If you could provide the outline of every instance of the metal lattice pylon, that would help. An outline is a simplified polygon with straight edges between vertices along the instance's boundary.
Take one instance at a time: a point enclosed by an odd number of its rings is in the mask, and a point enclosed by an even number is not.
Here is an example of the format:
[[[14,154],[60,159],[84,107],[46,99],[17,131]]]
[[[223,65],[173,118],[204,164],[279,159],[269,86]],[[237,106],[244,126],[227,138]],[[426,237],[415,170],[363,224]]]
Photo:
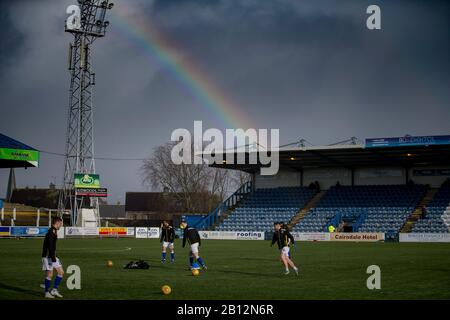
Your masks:
[[[98,204],[98,198],[82,196],[78,196],[74,187],[74,173],[80,173],[95,174],[94,143],[93,102],[92,98],[95,81],[95,75],[92,71],[91,58],[91,46],[97,38],[104,37],[109,22],[105,20],[107,10],[111,9],[113,4],[105,0],[78,0],[78,6],[70,6],[67,11],[72,13],[66,23],[65,31],[73,34],[74,40],[69,47],[69,55],[68,68],[71,76],[67,122],[66,147],[63,183],[58,204],[58,211],[61,216],[66,210],[70,210],[71,225],[78,225],[78,214],[81,208],[91,208],[96,209],[97,220],[99,223]]]

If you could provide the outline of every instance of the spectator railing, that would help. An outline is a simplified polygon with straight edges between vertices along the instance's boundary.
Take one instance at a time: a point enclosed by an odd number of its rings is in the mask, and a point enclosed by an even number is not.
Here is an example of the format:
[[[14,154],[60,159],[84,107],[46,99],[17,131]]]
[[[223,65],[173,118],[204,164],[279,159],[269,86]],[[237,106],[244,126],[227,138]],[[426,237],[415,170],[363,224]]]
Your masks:
[[[242,185],[229,197],[224,201],[217,206],[213,211],[197,223],[194,227],[201,230],[206,229],[212,226],[219,221],[221,215],[228,210],[232,208],[248,194],[252,192],[252,182],[248,181]]]

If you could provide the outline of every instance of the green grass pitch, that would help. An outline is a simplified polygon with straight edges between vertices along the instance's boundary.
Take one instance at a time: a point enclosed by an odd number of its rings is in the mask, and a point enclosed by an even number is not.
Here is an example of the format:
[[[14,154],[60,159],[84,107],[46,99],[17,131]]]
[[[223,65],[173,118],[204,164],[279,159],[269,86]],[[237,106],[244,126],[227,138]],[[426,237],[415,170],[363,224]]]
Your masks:
[[[301,242],[293,253],[294,260],[300,268],[301,274],[298,278],[292,273],[287,276],[282,274],[283,268],[277,258],[278,250],[270,247],[268,241],[205,240],[199,251],[210,269],[195,278],[187,269],[187,248],[182,249],[180,240],[175,241],[176,263],[162,265],[160,261],[160,243],[153,239],[65,239],[58,242],[58,255],[64,266],[77,265],[81,268],[81,290],[68,290],[64,281],[59,289],[66,299],[450,299],[450,244],[412,243],[357,243]],[[43,280],[40,258],[42,239],[0,239],[0,299],[42,299],[42,289],[38,286]],[[381,269],[381,290],[368,290],[366,286],[366,268],[370,265],[378,265]],[[145,259],[150,265],[150,270],[124,270],[123,267],[129,260]],[[172,288],[172,292],[168,297],[161,294],[161,286],[166,284]],[[105,267],[108,259],[115,263],[112,268]]]

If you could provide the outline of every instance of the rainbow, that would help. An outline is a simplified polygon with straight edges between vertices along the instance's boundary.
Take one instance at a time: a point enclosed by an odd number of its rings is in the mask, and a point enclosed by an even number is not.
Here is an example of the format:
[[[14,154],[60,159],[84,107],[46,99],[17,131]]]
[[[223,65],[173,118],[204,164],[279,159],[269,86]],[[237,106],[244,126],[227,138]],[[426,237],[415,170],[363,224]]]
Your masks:
[[[248,117],[237,104],[233,102],[231,98],[226,96],[200,68],[190,59],[180,55],[181,51],[153,26],[150,21],[145,20],[141,17],[136,17],[130,18],[129,8],[125,5],[120,8],[115,7],[111,12],[111,24],[118,33],[133,44],[146,52],[153,62],[161,66],[176,82],[180,88],[185,91],[196,100],[201,112],[205,112],[227,128],[250,128],[252,127]]]

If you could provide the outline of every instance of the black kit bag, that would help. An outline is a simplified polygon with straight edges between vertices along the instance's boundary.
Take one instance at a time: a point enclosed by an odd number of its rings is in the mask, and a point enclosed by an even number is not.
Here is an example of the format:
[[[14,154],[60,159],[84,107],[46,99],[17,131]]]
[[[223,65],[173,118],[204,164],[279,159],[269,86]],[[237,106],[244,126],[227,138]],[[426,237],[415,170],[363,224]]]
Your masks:
[[[135,262],[134,261],[130,261],[124,268],[125,269],[149,269],[149,267],[150,267],[148,263],[142,260],[139,260]]]

